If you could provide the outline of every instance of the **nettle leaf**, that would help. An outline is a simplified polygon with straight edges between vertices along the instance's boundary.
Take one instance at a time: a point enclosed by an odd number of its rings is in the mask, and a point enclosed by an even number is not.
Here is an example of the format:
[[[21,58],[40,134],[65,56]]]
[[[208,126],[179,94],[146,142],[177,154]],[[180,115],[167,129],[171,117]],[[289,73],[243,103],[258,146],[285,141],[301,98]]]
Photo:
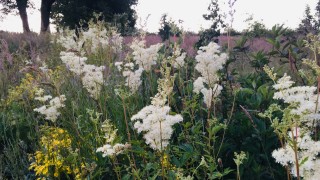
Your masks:
[[[176,157],[172,157],[171,159],[173,164],[177,167],[180,168],[182,166],[184,165],[180,162],[182,161],[178,161],[180,160]]]
[[[225,126],[223,125],[215,125],[217,126],[213,126],[210,130],[210,134],[214,136],[216,134],[221,130],[225,128]]]
[[[261,94],[265,100],[266,99],[268,98],[269,89],[268,86],[264,85],[260,86],[257,90],[257,92]]]
[[[193,147],[189,144],[183,144],[178,147],[186,152],[192,153],[193,151]]]
[[[274,46],[275,44],[275,40],[270,38],[267,38],[266,41],[272,45]]]
[[[261,120],[262,119],[257,119],[255,118],[254,120],[257,126],[257,127],[259,130],[260,131],[264,132],[266,130],[266,126],[265,121]]]

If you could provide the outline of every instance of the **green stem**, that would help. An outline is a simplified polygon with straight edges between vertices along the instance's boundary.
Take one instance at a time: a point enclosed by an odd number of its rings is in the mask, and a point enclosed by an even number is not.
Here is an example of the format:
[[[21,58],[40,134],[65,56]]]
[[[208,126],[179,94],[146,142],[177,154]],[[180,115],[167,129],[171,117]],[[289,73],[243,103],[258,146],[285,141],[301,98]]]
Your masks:
[[[240,174],[239,165],[237,165],[237,180],[240,180]]]
[[[297,141],[297,137],[294,137],[294,134],[292,129],[291,133],[292,133],[294,150],[295,158],[295,162],[297,177],[298,180],[300,180],[299,167],[298,154]]]
[[[234,110],[235,104],[236,95],[235,93],[233,100],[232,106],[229,118],[226,123],[226,125],[227,127],[230,122],[232,118]],[[216,157],[218,157],[221,149],[224,142],[226,131],[226,127],[223,132],[222,140],[219,147]]]

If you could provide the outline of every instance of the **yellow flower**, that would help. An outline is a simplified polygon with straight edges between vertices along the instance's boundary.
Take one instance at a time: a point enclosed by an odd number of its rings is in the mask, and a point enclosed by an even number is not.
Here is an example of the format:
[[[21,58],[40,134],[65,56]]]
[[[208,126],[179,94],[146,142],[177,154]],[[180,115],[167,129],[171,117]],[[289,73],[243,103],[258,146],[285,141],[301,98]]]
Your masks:
[[[49,169],[50,167],[54,167],[53,177],[59,177],[62,172],[69,174],[73,174],[76,175],[76,173],[72,172],[72,167],[66,163],[66,155],[63,156],[61,153],[62,151],[71,153],[71,138],[67,131],[57,127],[42,127],[41,131],[43,135],[41,138],[40,142],[42,150],[34,152],[34,157],[34,162],[31,163],[29,169],[34,169],[37,176],[43,176],[48,177],[50,176]]]
[[[20,85],[17,86],[9,90],[9,94],[6,100],[6,104],[8,105],[15,101],[21,100],[27,97],[29,100],[34,99],[35,95],[35,93],[38,89],[38,86],[37,79],[32,76],[31,74],[27,73],[23,79],[21,81]],[[26,95],[28,96],[23,96]]]

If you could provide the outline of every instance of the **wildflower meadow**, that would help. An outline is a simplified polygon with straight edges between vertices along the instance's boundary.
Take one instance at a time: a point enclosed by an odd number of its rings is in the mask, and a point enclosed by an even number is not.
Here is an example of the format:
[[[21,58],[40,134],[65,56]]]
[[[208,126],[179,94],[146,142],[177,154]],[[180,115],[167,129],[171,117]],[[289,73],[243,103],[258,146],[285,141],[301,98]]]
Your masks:
[[[88,22],[87,28],[64,29],[57,33],[37,35],[31,33],[26,35],[0,32],[0,96],[0,179],[146,179],[155,180],[236,179],[255,180],[260,179],[317,180],[320,176],[319,108],[320,70],[319,64],[320,36],[315,33],[295,34],[283,25],[275,25],[261,37],[257,37],[256,31],[250,29],[238,35],[231,35],[231,28],[227,29],[227,33],[215,38],[200,41],[203,37],[183,31],[174,32],[166,39],[162,39],[158,36],[141,30],[133,35],[122,35],[117,28],[103,21],[95,19]],[[200,45],[196,42],[208,42]]]

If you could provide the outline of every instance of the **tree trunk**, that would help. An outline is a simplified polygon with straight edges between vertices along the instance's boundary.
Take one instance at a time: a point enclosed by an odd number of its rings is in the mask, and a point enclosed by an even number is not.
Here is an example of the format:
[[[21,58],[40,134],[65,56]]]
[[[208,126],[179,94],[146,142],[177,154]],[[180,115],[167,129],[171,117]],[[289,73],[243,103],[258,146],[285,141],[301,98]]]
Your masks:
[[[54,0],[42,0],[41,3],[41,10],[40,8],[41,16],[41,29],[40,34],[46,34],[44,33],[49,32],[50,34],[50,26],[49,28],[50,22],[50,14],[52,6],[52,4],[56,1]]]
[[[20,17],[22,21],[23,28],[23,32],[26,33],[30,32],[29,24],[28,21],[28,17],[26,9],[27,7],[27,0],[16,0],[17,5]]]

